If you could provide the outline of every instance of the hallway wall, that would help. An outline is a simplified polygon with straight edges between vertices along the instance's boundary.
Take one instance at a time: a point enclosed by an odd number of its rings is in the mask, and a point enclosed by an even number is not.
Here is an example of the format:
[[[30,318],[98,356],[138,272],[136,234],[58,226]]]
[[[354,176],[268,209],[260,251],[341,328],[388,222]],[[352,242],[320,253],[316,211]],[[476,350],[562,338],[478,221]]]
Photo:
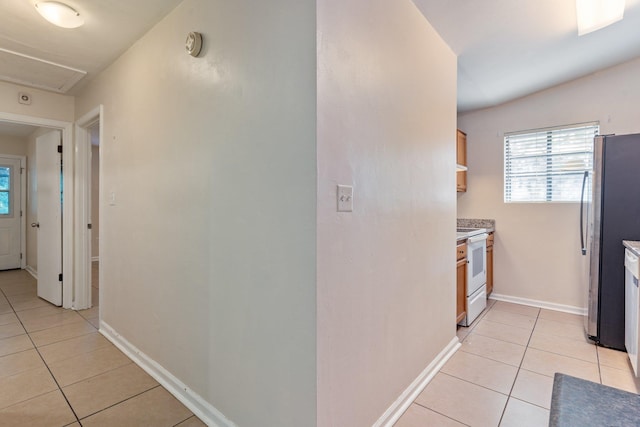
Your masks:
[[[103,232],[101,317],[107,324],[239,426],[313,426],[316,419],[316,287],[316,96],[315,85],[316,61],[315,0],[250,1],[186,0],[87,86],[77,98],[76,109],[78,118],[99,104],[105,105],[102,150],[105,208],[100,219]],[[202,31],[205,46],[199,59],[187,55],[183,47],[187,32]]]
[[[26,156],[27,152],[27,140],[28,139],[9,135],[0,135],[0,153],[5,154],[20,156]]]
[[[326,0],[318,2],[318,178],[318,426],[371,426],[455,337],[455,141],[456,115],[456,57],[410,0]],[[336,212],[337,184],[354,185],[354,212]]]

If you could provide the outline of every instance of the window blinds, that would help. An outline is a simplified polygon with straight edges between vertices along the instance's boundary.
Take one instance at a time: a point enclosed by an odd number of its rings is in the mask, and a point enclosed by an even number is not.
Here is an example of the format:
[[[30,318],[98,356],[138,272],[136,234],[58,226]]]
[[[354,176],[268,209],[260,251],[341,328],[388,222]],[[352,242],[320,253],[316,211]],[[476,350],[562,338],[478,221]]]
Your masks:
[[[582,124],[505,134],[504,141],[505,168],[504,193],[504,202],[572,202],[580,200],[584,170],[591,171],[593,164],[593,139],[599,132],[599,123],[586,123]]]

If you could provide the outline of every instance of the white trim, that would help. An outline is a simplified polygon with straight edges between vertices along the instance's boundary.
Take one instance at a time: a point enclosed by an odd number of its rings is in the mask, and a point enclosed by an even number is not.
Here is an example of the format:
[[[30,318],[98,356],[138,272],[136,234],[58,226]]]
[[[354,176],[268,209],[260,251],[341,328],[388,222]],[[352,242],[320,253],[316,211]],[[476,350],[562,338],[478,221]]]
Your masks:
[[[26,271],[33,277],[37,280],[38,279],[38,275],[36,270],[34,270],[32,266],[28,265],[25,268]]]
[[[73,304],[73,292],[74,288],[73,273],[74,234],[73,230],[74,214],[73,159],[74,152],[73,145],[73,126],[71,122],[67,122],[31,116],[20,115],[11,113],[0,112],[0,120],[13,123],[17,123],[60,130],[62,134],[63,158],[63,227],[62,240],[63,248],[62,255],[63,259],[62,272],[63,276],[62,289],[62,308],[72,308]],[[72,230],[72,232],[65,232],[65,230]]]
[[[173,395],[199,418],[210,427],[237,427],[234,423],[226,418],[223,414],[154,360],[142,352],[122,336],[116,332],[113,328],[103,321],[100,321],[100,325],[99,332],[117,347],[135,363],[144,370]]]
[[[76,194],[76,204],[74,208],[76,221],[75,222],[75,275],[76,279],[74,309],[79,310],[90,308],[92,303],[91,272],[91,241],[92,231],[88,229],[87,224],[91,223],[91,138],[88,128],[99,122],[99,138],[102,139],[102,125],[103,107],[100,105],[84,115],[76,121],[75,128],[76,133],[74,182]]]
[[[93,256],[91,259],[92,262],[98,261],[98,263],[100,259],[99,256]]]
[[[488,297],[490,299],[535,307],[556,311],[585,316],[587,313],[587,309],[585,308],[549,302],[519,297],[497,294],[494,292]]]
[[[391,427],[395,424],[442,367],[453,355],[461,346],[459,339],[455,336],[450,342],[423,371],[396,400],[374,424],[372,427]]]

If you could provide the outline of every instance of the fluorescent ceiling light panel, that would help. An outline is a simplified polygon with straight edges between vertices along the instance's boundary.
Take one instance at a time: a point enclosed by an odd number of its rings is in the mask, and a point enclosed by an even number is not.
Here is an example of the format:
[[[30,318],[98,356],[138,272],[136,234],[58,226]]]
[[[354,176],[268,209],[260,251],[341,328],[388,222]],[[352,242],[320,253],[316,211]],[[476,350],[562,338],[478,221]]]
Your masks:
[[[625,0],[576,0],[578,31],[579,36],[601,29],[622,19],[624,14],[625,4]]]
[[[46,20],[55,25],[64,28],[76,28],[84,24],[84,20],[77,11],[66,4],[54,1],[45,1],[43,2],[39,2],[35,4],[36,9]]]

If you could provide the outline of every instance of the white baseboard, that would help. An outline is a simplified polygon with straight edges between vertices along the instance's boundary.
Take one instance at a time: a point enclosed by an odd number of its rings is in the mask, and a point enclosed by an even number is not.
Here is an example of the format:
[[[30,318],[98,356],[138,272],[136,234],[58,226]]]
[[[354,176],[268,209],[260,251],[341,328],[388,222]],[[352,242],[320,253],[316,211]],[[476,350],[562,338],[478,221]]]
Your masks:
[[[455,336],[451,341],[424,370],[409,386],[376,422],[372,427],[392,427],[400,418],[418,396],[443,366],[461,346],[459,339]]]
[[[498,294],[494,292],[488,297],[491,299],[507,302],[525,305],[557,311],[585,316],[587,313],[587,309],[585,308],[567,305],[548,302],[524,298]]]
[[[96,257],[92,257],[91,260],[92,262],[99,261],[99,256],[94,256]]]
[[[32,266],[28,265],[25,268],[26,271],[33,276],[36,280],[38,279],[37,272],[38,271],[34,270]]]
[[[163,386],[199,418],[210,427],[237,427],[234,423],[226,418],[222,413],[206,401],[159,364],[134,346],[107,324],[101,320],[99,332],[103,335],[138,365]]]

